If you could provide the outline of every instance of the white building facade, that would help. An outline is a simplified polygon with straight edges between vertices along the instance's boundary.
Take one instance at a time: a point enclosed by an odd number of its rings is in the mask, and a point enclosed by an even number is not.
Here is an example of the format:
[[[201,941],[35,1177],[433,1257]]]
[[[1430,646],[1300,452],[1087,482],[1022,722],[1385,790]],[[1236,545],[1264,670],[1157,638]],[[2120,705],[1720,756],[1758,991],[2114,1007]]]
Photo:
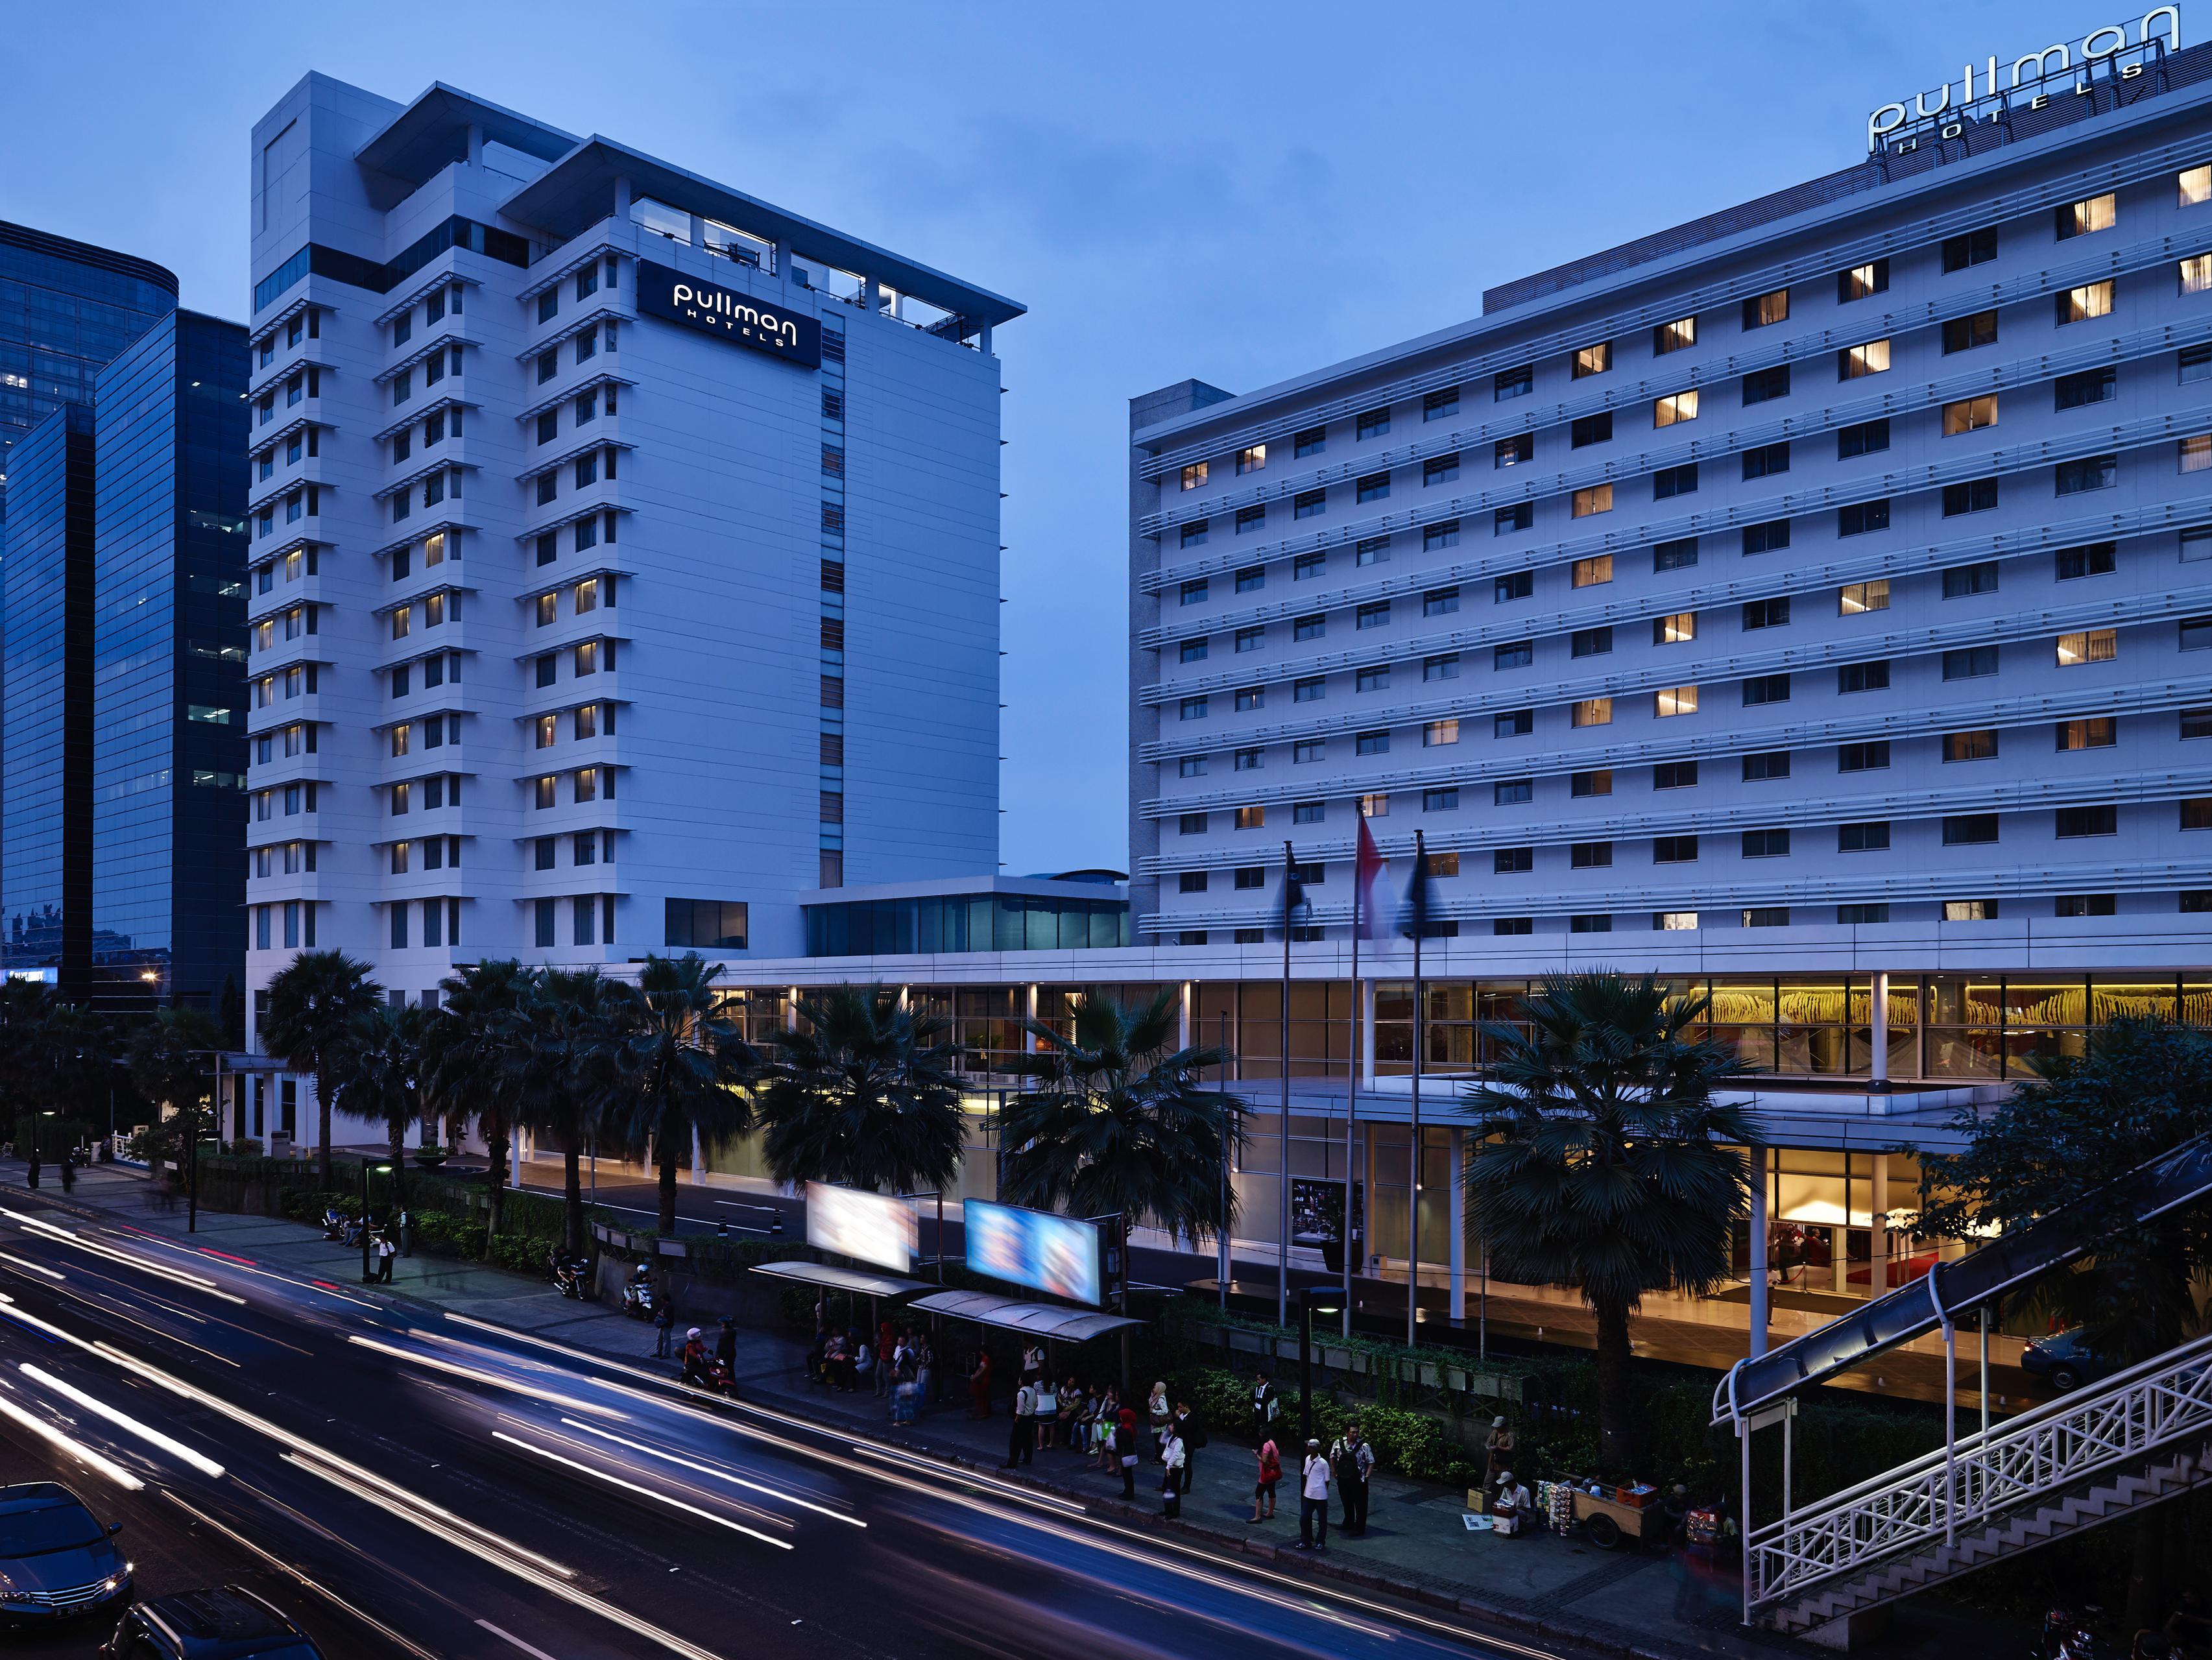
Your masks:
[[[803,950],[801,892],[996,871],[1000,378],[991,332],[1020,306],[605,138],[583,139],[440,85],[407,106],[310,75],[253,130],[249,982],[258,995],[296,949],[337,946],[368,960],[393,995],[428,1000],[454,965],[500,956],[535,963],[618,964],[668,949],[796,955]]]

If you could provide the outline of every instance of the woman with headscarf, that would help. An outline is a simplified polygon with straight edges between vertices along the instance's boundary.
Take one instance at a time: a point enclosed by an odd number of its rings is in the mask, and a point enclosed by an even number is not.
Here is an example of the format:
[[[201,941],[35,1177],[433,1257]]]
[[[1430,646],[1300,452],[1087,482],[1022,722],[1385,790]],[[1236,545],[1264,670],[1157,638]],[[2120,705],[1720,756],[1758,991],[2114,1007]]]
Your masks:
[[[1163,1450],[1175,1416],[1164,1380],[1153,1385],[1148,1399],[1146,1411],[1157,1456]]]

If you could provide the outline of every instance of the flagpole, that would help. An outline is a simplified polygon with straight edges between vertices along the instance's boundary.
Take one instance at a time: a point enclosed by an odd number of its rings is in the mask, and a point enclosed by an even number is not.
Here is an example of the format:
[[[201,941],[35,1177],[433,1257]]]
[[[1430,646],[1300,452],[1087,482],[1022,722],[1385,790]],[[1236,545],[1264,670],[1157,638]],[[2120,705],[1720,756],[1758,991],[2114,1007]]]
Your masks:
[[[1284,950],[1281,994],[1281,1066],[1278,1157],[1279,1177],[1278,1325],[1288,1327],[1288,1256],[1291,1227],[1290,1182],[1290,1011],[1291,919],[1296,883],[1292,845],[1287,839],[1284,844],[1285,862],[1283,893],[1283,927]]]
[[[1411,908],[1413,938],[1413,989],[1411,1110],[1410,1125],[1407,1345],[1411,1348],[1417,1341],[1419,1225],[1419,1202],[1422,1161],[1420,1098],[1424,1043],[1424,991],[1422,965],[1422,939],[1426,926],[1426,871],[1424,833],[1417,828],[1413,879],[1414,903]]]
[[[1353,902],[1351,946],[1351,983],[1350,1037],[1347,1072],[1345,1195],[1340,1228],[1343,1250],[1342,1335],[1348,1340],[1352,1334],[1353,1262],[1353,1218],[1356,1093],[1362,1054],[1360,1042],[1362,1001],[1359,972],[1359,943],[1362,923],[1362,889],[1358,825],[1364,825],[1364,818],[1357,819],[1352,872]]]

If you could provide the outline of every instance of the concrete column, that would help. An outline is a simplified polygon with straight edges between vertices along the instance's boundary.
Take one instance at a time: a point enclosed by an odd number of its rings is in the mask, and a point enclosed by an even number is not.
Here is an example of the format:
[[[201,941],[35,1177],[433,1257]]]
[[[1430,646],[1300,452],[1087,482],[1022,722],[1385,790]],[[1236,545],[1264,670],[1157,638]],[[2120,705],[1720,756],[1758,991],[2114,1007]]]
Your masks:
[[[1887,971],[1879,971],[1873,976],[1872,1006],[1870,1031],[1872,1047],[1871,1077],[1877,1089],[1886,1086],[1889,1078],[1887,1011],[1889,977]]]
[[[611,216],[619,222],[628,222],[632,204],[632,190],[630,179],[626,177],[619,177],[613,182],[613,199]]]
[[[1033,982],[1024,987],[1024,1014],[1029,1020],[1035,1021],[1038,1017],[1038,987]],[[1038,1043],[1035,1034],[1025,1031],[1023,1040],[1024,1053],[1035,1054],[1038,1049]]]
[[[1887,1153],[1878,1152],[1873,1155],[1870,1207],[1872,1214],[1870,1241],[1871,1273],[1869,1285],[1870,1296],[1879,1297],[1887,1290],[1887,1215],[1889,1207]]]
[[[1361,1014],[1361,1048],[1360,1062],[1361,1088],[1373,1090],[1376,1080],[1376,1051],[1375,1031],[1376,982],[1371,976],[1360,982]]]
[[[707,246],[705,221],[703,216],[696,213],[689,216],[688,234],[690,244],[694,246],[703,249]]]
[[[510,1165],[508,1181],[511,1189],[520,1189],[522,1184],[522,1133],[519,1128],[509,1132],[509,1160]]]
[[[1846,1151],[1844,1159],[1843,1220],[1832,1230],[1832,1288],[1839,1292],[1847,1292],[1849,1289],[1848,1236],[1850,1225],[1853,1155]]]
[[[1374,1254],[1375,1199],[1372,1177],[1375,1166],[1375,1146],[1376,1125],[1370,1121],[1359,1125],[1361,1153],[1359,1178],[1362,1190],[1363,1250],[1369,1257]],[[1369,1264],[1364,1260],[1358,1267],[1361,1274],[1369,1272]]]
[[[1762,1147],[1752,1149],[1753,1181],[1749,1220],[1750,1246],[1748,1269],[1750,1298],[1749,1355],[1754,1358],[1766,1353],[1770,1312],[1770,1288],[1767,1267],[1769,1225],[1768,1179],[1769,1151]]]
[[[1194,984],[1187,981],[1179,984],[1177,1044],[1179,1049],[1188,1049],[1194,1045]]]
[[[480,124],[472,124],[467,129],[465,160],[471,167],[482,165],[484,138],[483,129]]]
[[[694,1125],[691,1130],[691,1162],[690,1182],[693,1185],[704,1185],[706,1175],[702,1140],[697,1126]]]
[[[1458,1321],[1465,1317],[1467,1235],[1464,1179],[1466,1155],[1466,1131],[1454,1128],[1449,1131],[1448,1177],[1450,1186],[1449,1199],[1449,1315]]]

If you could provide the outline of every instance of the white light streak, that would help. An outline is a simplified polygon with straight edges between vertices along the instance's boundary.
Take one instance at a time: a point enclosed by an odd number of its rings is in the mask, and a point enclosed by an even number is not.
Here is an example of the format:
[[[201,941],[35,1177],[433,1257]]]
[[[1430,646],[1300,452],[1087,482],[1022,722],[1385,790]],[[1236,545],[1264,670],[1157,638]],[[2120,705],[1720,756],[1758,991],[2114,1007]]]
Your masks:
[[[220,1477],[226,1474],[223,1467],[181,1443],[29,1363],[19,1363],[21,1373],[122,1428],[143,1438],[206,1475]]]
[[[144,1484],[128,1470],[90,1448],[82,1444],[0,1395],[0,1414],[3,1414],[116,1484],[131,1492],[142,1489]]]

